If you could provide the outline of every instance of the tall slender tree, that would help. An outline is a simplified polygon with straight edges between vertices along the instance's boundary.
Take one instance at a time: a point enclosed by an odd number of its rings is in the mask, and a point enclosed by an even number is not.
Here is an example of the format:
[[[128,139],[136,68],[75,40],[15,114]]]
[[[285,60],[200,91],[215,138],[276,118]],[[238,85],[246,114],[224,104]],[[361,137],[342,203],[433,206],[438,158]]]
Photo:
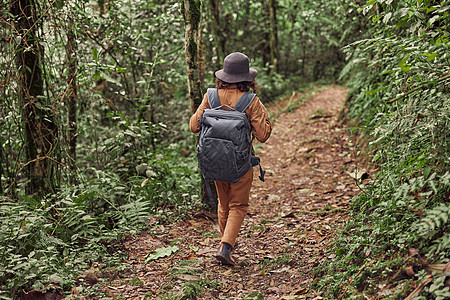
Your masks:
[[[200,0],[183,0],[182,2],[184,21],[185,19],[185,56],[188,79],[188,83],[189,97],[191,105],[191,112],[194,113],[202,102],[203,90],[203,82],[201,78],[202,68],[200,62],[201,45],[199,45],[201,31],[202,1]],[[206,182],[202,179],[201,195],[203,203],[208,204],[209,200],[206,190]],[[210,184],[213,193],[216,194],[215,188],[214,184]],[[211,209],[216,205],[211,202]]]
[[[205,65],[204,49],[203,32],[203,28],[206,21],[204,14],[202,14],[201,17],[198,32],[198,62],[200,87],[201,87],[202,90],[204,86],[205,76]]]
[[[67,77],[67,88],[65,92],[65,102],[67,103],[68,111],[68,133],[67,140],[69,148],[68,155],[69,153],[69,166],[71,170],[75,170],[76,160],[76,152],[77,130],[77,81],[76,81],[78,66],[77,47],[76,36],[75,34],[73,21],[70,16],[67,31],[67,41],[66,48],[68,68]]]
[[[42,51],[41,47],[37,39],[38,25],[37,21],[36,4],[34,0],[15,0],[10,2],[10,11],[14,19],[14,28],[17,35],[15,39],[19,42],[16,54],[16,58],[18,90],[19,101],[25,134],[25,146],[26,160],[24,168],[28,181],[26,193],[30,195],[40,194],[41,195],[48,193],[52,189],[54,180],[53,179],[54,167],[50,158],[55,149],[55,137],[57,129],[53,121],[53,115],[44,96],[44,89],[43,72],[41,63]]]
[[[3,194],[3,189],[2,178],[4,173],[3,168],[3,166],[1,162],[0,165],[0,195]],[[1,141],[0,142],[0,162],[4,161],[4,152],[3,147]]]
[[[224,58],[225,48],[225,38],[222,32],[220,18],[220,13],[219,9],[220,0],[209,0],[209,6],[211,21],[211,29],[214,40],[216,56],[217,56],[216,65],[216,69],[220,69]]]
[[[277,0],[269,0],[270,22],[269,42],[270,46],[271,73],[272,72],[277,72],[278,70],[278,38],[277,19],[276,8],[278,4],[277,5]]]
[[[187,71],[189,96],[191,104],[191,111],[195,112],[197,108],[201,103],[202,99],[202,89],[200,77],[199,54],[199,39],[201,19],[202,9],[202,0],[184,0],[182,1],[185,24],[185,55]]]

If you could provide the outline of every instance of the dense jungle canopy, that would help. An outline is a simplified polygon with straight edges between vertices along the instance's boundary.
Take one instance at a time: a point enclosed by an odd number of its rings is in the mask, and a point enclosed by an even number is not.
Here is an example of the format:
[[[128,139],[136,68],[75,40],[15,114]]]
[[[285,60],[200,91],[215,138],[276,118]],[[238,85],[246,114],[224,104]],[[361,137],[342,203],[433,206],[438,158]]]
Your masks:
[[[363,168],[374,170],[367,179],[367,172],[354,173],[354,185],[362,191],[349,201],[347,221],[335,230],[326,255],[333,258],[316,266],[313,282],[304,290],[326,299],[380,299],[448,299],[450,292],[450,237],[449,233],[450,161],[450,45],[449,41],[450,1],[420,0],[202,0],[133,0],[0,0],[0,299],[15,299],[31,292],[57,291],[68,295],[74,286],[90,287],[84,296],[99,299],[91,283],[82,274],[92,267],[120,269],[127,254],[122,246],[124,241],[154,226],[174,224],[208,208],[203,198],[195,151],[196,136],[189,132],[188,121],[207,88],[215,86],[214,72],[222,67],[224,56],[239,50],[250,57],[252,67],[258,70],[259,98],[267,105],[289,99],[285,114],[297,109],[296,95],[305,95],[331,83],[348,87],[347,99],[340,115],[340,122],[345,123],[351,136],[352,155],[358,156]],[[166,298],[195,298],[218,286],[202,282],[203,287]],[[264,299],[268,292],[258,291],[245,299]]]

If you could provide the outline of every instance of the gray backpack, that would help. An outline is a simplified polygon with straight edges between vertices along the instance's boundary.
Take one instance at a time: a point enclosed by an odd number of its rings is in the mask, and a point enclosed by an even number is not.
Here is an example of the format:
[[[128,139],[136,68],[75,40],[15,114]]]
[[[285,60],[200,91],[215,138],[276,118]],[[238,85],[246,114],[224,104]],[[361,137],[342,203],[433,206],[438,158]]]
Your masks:
[[[260,159],[252,154],[252,149],[251,126],[245,111],[251,103],[255,97],[255,94],[249,93],[244,93],[237,103],[234,108],[226,105],[220,105],[217,88],[209,88],[206,95],[211,109],[205,109],[200,121],[200,126],[199,141],[197,149],[198,164],[205,180],[223,181],[235,183],[253,167],[259,164],[261,172],[259,178],[264,182],[264,171],[260,164]],[[229,109],[222,109],[225,107]]]

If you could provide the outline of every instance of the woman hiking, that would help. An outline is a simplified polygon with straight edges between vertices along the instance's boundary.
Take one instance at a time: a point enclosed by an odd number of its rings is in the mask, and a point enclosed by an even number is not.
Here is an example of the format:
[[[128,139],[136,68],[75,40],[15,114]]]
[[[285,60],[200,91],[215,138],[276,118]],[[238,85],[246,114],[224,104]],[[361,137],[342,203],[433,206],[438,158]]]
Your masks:
[[[248,210],[249,202],[249,196],[253,178],[253,169],[252,167],[236,182],[215,181],[215,184],[219,198],[218,209],[218,220],[221,237],[220,245],[217,253],[215,257],[224,264],[234,266],[237,262],[231,257],[231,253],[234,248],[239,231]],[[234,52],[225,57],[224,62],[224,68],[215,72],[217,93],[221,105],[225,105],[234,108],[241,97],[251,89],[257,94],[257,88],[255,82],[257,71],[249,66],[249,59],[245,54],[238,52]],[[271,134],[272,128],[267,109],[256,95],[244,111],[251,126],[251,131],[258,141],[265,142]],[[190,129],[194,134],[200,131],[200,120],[205,110],[211,108],[209,103],[207,94],[205,94],[202,102],[194,114],[190,119]]]

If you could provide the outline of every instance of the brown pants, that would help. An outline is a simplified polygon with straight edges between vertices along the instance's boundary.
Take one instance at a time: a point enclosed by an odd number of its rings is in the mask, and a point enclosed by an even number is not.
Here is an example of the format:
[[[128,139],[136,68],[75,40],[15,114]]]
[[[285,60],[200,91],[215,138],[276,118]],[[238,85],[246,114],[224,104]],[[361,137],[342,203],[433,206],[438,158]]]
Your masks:
[[[226,242],[234,247],[239,231],[248,210],[250,189],[253,181],[253,170],[252,168],[236,183],[232,183],[217,181],[215,183],[219,198],[218,213],[218,219],[220,232],[222,237],[221,241]]]

